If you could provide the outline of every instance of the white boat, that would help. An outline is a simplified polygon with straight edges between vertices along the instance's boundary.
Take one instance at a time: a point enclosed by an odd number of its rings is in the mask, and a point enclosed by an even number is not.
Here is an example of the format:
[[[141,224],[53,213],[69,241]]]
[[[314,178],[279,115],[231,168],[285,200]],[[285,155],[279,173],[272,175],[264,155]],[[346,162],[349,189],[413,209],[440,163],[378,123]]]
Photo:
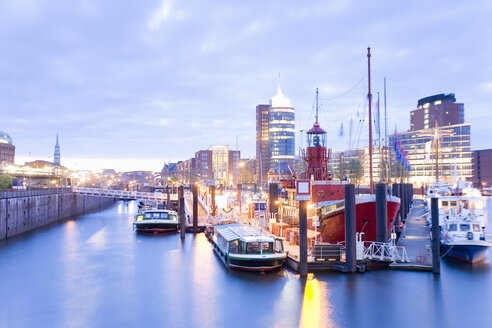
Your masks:
[[[429,211],[427,217],[429,224],[431,219],[430,206],[431,198],[436,196],[439,200],[439,226],[442,227],[450,217],[459,219],[464,218],[472,219],[479,222],[481,230],[485,229],[487,224],[485,216],[484,204],[480,190],[474,188],[470,182],[466,181],[459,181],[455,186],[447,183],[435,183],[428,188],[426,201],[427,203],[427,208]]]
[[[133,226],[136,231],[143,232],[161,232],[174,231],[178,230],[179,223],[178,216],[176,212],[171,210],[166,210],[154,209],[152,210],[148,210],[137,213],[134,220]]]
[[[262,272],[276,269],[282,266],[286,258],[286,254],[283,248],[283,240],[261,228],[253,226],[240,224],[227,224],[225,225],[218,225],[214,227],[214,233],[212,240],[214,250],[226,267],[251,271],[260,271]]]
[[[479,221],[470,216],[463,217],[453,216],[445,220],[445,224],[441,228],[441,255],[455,258],[467,262],[474,263],[485,259],[487,250],[492,246],[490,242],[486,241],[484,231],[481,226]]]

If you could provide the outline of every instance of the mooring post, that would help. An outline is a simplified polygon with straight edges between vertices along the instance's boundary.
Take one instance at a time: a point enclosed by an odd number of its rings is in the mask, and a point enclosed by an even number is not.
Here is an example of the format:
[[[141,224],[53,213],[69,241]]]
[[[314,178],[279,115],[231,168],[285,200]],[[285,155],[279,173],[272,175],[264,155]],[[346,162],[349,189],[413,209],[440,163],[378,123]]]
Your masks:
[[[185,211],[184,192],[184,188],[183,186],[179,186],[178,191],[178,197],[179,203],[178,211],[179,209],[180,229],[180,235],[182,240],[186,239],[185,238],[185,231],[186,227],[185,220],[186,220],[185,215]]]
[[[377,242],[381,242],[385,243],[388,241],[387,228],[387,208],[386,189],[386,185],[383,183],[377,183],[376,186],[376,232]]]
[[[354,184],[345,184],[345,230],[346,262],[347,272],[356,272],[357,268],[356,249],[356,219],[355,196],[355,188]]]
[[[170,211],[171,207],[170,192],[170,190],[169,185],[166,185],[166,194],[167,200],[166,205],[168,210],[169,209]]]
[[[195,184],[194,183],[192,188],[193,196],[193,233],[196,234],[198,233],[198,186]]]
[[[215,198],[215,186],[213,185],[211,186],[210,187],[211,202],[212,216],[215,216],[216,211]]]
[[[299,233],[300,255],[300,268],[299,272],[301,277],[307,276],[307,201],[299,200]]]
[[[410,203],[413,202],[413,193],[414,195],[413,184],[411,183],[408,184],[409,188],[409,197]]]
[[[431,198],[431,219],[432,227],[431,225],[432,241],[432,253],[433,273],[440,274],[440,236],[439,221],[439,217],[438,198]]]
[[[404,185],[405,184],[401,183],[399,185],[399,191],[401,203],[400,204],[400,218],[402,222],[405,222],[406,220],[406,195]]]
[[[276,183],[270,183],[269,186],[269,212],[272,214],[277,214],[278,212],[278,184]]]
[[[400,233],[400,218],[401,214],[399,213],[397,213],[394,224],[395,230],[396,233]],[[394,183],[392,188],[393,196],[400,198],[398,183]],[[400,203],[400,213],[401,211],[401,202]],[[401,201],[401,199],[399,200]]]

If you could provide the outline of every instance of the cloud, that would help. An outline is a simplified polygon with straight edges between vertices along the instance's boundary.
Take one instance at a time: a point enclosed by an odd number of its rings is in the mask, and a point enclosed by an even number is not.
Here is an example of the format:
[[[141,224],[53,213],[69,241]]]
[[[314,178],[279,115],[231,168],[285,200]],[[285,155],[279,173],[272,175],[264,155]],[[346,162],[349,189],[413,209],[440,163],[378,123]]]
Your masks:
[[[176,7],[173,0],[162,0],[160,6],[154,10],[147,22],[147,26],[149,30],[155,31],[160,29],[163,23],[167,21],[174,20],[180,20],[185,17],[185,13],[183,10]]]

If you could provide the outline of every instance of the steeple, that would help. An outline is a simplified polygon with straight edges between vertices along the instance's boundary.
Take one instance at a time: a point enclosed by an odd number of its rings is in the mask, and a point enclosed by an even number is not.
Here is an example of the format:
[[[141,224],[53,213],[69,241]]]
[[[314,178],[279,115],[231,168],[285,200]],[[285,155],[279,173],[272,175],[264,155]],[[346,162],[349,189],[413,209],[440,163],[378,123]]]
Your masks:
[[[58,166],[60,166],[60,148],[59,143],[58,134],[57,132],[56,141],[54,155],[54,164]]]

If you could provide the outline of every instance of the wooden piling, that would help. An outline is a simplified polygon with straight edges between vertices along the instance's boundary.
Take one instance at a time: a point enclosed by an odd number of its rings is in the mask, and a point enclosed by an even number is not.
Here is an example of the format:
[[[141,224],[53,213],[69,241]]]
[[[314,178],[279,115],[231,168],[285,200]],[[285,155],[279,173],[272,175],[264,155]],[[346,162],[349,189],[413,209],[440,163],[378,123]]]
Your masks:
[[[192,188],[193,196],[193,233],[196,234],[198,233],[198,187],[195,183]]]
[[[439,221],[439,217],[438,198],[431,198],[431,219],[432,227],[431,225],[432,243],[432,253],[433,273],[440,274],[440,236]]]
[[[352,184],[346,184],[345,187],[345,224],[346,264],[348,272],[356,272],[357,267],[356,250],[356,219],[355,196],[355,186]]]
[[[307,201],[300,200],[299,203],[299,235],[300,251],[300,255],[299,260],[300,258],[299,270],[300,276],[303,277],[307,276]]]
[[[376,186],[376,230],[377,242],[381,242],[386,243],[388,238],[387,229],[387,208],[386,189],[386,185],[383,183],[377,183]]]
[[[178,206],[180,225],[180,235],[182,240],[186,239],[185,238],[185,230],[186,226],[185,219],[186,221],[185,215],[185,211],[184,192],[184,188],[185,187],[181,186],[178,188],[178,192],[179,208]]]

